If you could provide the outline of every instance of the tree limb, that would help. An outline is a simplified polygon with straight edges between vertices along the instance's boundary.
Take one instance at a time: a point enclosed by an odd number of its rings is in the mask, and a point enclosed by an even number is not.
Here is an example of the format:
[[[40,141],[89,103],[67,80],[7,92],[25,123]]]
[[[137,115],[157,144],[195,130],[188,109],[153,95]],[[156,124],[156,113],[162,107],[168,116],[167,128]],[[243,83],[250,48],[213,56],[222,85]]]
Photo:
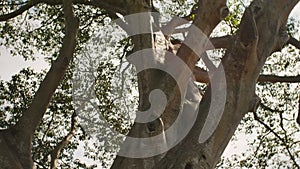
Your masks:
[[[300,49],[300,41],[299,41],[293,37],[291,36],[290,35],[288,42],[287,43],[292,45],[299,49]]]
[[[75,112],[72,114],[71,121],[71,127],[69,132],[64,138],[64,139],[59,142],[56,146],[51,153],[51,169],[56,169],[57,167],[57,161],[59,157],[61,151],[70,141],[73,136],[74,136],[76,128],[77,122],[76,118],[77,116]]]
[[[300,126],[300,97],[299,95],[298,106],[298,115],[296,121]]]
[[[284,76],[268,75],[260,75],[258,79],[258,82],[267,82],[274,83],[278,82],[287,83],[300,83],[300,75],[296,76]]]
[[[233,43],[234,39],[232,35],[227,35],[220,37],[216,37],[210,38],[210,40],[214,48],[214,49],[225,48],[229,48],[232,43]],[[207,50],[210,50],[208,47]]]
[[[261,124],[269,131],[274,134],[275,137],[280,140],[283,146],[284,146],[288,153],[295,166],[297,166],[297,168],[300,168],[300,166],[297,162],[295,158],[290,149],[290,147],[283,138],[279,136],[277,132],[276,132],[268,125],[261,120],[258,116],[256,112],[253,112],[254,118],[257,121]]]
[[[75,17],[72,9],[72,5],[71,0],[64,0],[64,4],[63,6],[64,10],[64,14],[66,19],[65,38],[64,36],[63,44],[58,57],[55,62],[51,66],[49,71],[45,77],[36,93],[31,105],[23,114],[16,126],[18,130],[23,131],[19,134],[30,136],[31,138],[36,128],[39,124],[47,108],[51,98],[62,79],[74,54],[76,43],[76,38],[79,26],[79,20]]]
[[[92,1],[86,0],[74,0],[73,3],[76,4],[92,5],[92,6],[101,8],[107,11],[108,11],[109,14],[115,13],[126,14],[126,11],[122,3],[124,2],[120,0],[90,0]],[[2,21],[6,21],[20,15],[24,12],[28,10],[34,6],[39,4],[56,5],[61,5],[63,4],[63,0],[32,0],[30,1],[29,1],[18,9],[17,10],[7,14],[1,15],[0,16],[0,22]]]
[[[13,12],[3,15],[0,16],[0,22],[3,21],[5,21],[15,17],[22,14],[24,12],[28,10],[32,7],[40,3],[40,1],[38,0],[33,0],[31,1],[30,1],[24,5],[20,7],[20,8]]]
[[[285,76],[267,75],[260,75],[257,81],[258,82],[265,82],[274,83],[278,82],[285,83],[300,83],[300,75],[296,76]],[[202,83],[209,83],[209,77],[207,71],[201,68],[197,67],[195,67],[193,71],[195,78],[196,81]]]

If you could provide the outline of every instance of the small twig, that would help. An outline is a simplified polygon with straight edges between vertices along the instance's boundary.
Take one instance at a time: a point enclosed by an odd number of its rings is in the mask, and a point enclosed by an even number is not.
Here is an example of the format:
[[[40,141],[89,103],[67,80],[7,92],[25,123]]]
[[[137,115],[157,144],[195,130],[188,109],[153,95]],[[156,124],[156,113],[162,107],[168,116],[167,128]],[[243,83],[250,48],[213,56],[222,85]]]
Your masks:
[[[300,169],[299,163],[298,165],[297,163],[294,156],[293,155],[290,150],[290,148],[288,144],[286,143],[284,139],[279,136],[278,133],[277,133],[269,126],[261,120],[258,116],[256,112],[253,112],[254,118],[257,121],[261,124],[269,131],[273,134],[274,134],[276,138],[280,140],[285,147],[285,148],[287,151],[289,155],[295,166],[299,169]]]

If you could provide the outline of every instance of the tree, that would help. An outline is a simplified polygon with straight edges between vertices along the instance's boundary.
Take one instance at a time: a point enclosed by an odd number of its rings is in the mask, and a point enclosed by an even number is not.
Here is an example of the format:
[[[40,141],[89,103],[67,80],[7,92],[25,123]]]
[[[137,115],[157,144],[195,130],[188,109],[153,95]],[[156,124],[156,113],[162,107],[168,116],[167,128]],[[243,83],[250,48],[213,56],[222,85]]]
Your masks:
[[[271,82],[299,82],[298,77],[284,77],[260,75],[267,60],[272,53],[280,51],[285,45],[290,44],[298,48],[300,42],[287,33],[286,27],[289,14],[299,0],[273,0],[267,1],[253,0],[243,13],[239,24],[236,20],[237,14],[229,15],[229,10],[226,4],[226,0],[199,0],[191,9],[191,13],[184,18],[190,21],[197,29],[191,27],[184,41],[179,43],[172,39],[172,31],[183,24],[180,19],[174,19],[162,28],[170,47],[194,75],[197,82],[208,83],[200,103],[200,95],[194,85],[188,83],[191,76],[182,68],[176,79],[163,71],[154,69],[141,70],[137,75],[139,98],[138,111],[147,111],[151,105],[148,99],[154,89],[161,89],[165,93],[167,102],[163,114],[157,119],[148,123],[135,123],[132,127],[128,136],[141,138],[155,136],[172,127],[177,116],[188,117],[195,120],[185,137],[164,153],[142,158],[117,156],[111,168],[187,168],[215,168],[224,150],[243,118],[248,116],[246,112],[253,112],[253,117],[266,128],[269,132],[276,133],[272,128],[259,118],[257,108],[260,104],[260,99],[255,93],[256,83]],[[37,50],[43,50],[47,54],[52,53],[56,60],[52,62],[50,69],[37,90],[32,101],[26,110],[22,110],[22,115],[13,126],[0,131],[0,164],[6,168],[33,168],[31,149],[34,133],[42,120],[52,97],[64,76],[75,52],[81,51],[85,43],[90,37],[90,27],[101,15],[107,15],[114,20],[120,15],[127,15],[153,11],[152,0],[107,0],[99,1],[95,0],[87,1],[83,0],[43,1],[34,0],[30,1],[6,1],[2,2],[3,9],[0,18],[2,25],[2,38],[6,40],[8,46],[15,41],[8,40],[14,36],[17,45],[22,44],[24,48],[16,49],[16,53],[22,54],[26,58],[30,58],[30,44],[34,45]],[[220,64],[216,67],[207,60],[206,50],[212,49],[203,38],[205,36],[198,37],[195,30],[201,30],[202,35],[209,37],[220,22],[224,19],[232,25],[234,29],[229,35],[221,37],[211,37],[210,42],[217,48],[221,48],[226,51],[220,60]],[[28,20],[42,16],[42,25],[47,25],[32,34],[25,34],[19,40],[14,28],[15,24],[9,20],[19,17],[27,10]],[[132,35],[133,52],[149,49],[155,49],[158,45],[152,42],[157,41],[152,32],[145,34]],[[293,167],[300,167],[297,163],[298,154],[291,153],[287,137],[283,138],[279,134],[274,134],[289,152]],[[143,22],[137,23],[125,17],[125,21],[131,26],[139,28],[146,27],[155,31],[158,25],[152,27],[151,22]],[[168,135],[164,135],[161,139],[167,146],[180,134],[181,130]],[[199,103],[199,110],[197,116],[185,112],[181,114],[181,109],[192,108]],[[209,71],[204,70],[196,66],[199,59],[198,54],[205,61]],[[56,32],[51,32],[51,24],[46,23],[55,20],[53,29],[64,32],[64,38]],[[211,107],[215,108],[217,115],[222,115],[218,122],[217,117],[211,119]],[[132,150],[137,146],[132,144],[127,137],[124,144]],[[18,27],[21,33],[30,30],[30,25],[25,24],[25,28]],[[142,15],[146,21],[150,21],[151,14]],[[171,63],[175,63],[165,54],[167,66],[169,58]],[[141,61],[145,63],[150,61],[143,56]],[[283,117],[279,123],[284,131]],[[274,112],[269,106],[261,107]],[[79,20],[84,22],[84,26],[79,26]],[[189,99],[189,102],[182,103],[182,99]],[[129,149],[123,146],[120,152]],[[62,147],[61,147],[55,152],[57,156]],[[189,42],[195,42],[192,49]],[[173,48],[180,46],[178,50],[173,50]],[[60,42],[60,46],[52,42]],[[63,12],[59,10],[63,5]],[[71,126],[70,134],[73,135]]]

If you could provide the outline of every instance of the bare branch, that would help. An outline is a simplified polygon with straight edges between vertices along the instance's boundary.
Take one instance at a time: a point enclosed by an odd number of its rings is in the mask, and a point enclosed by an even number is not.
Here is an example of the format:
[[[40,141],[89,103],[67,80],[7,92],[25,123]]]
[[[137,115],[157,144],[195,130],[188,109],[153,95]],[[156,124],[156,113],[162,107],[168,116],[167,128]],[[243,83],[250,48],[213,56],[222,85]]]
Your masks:
[[[287,151],[289,155],[295,166],[297,166],[297,168],[300,168],[299,164],[296,162],[295,158],[292,153],[290,149],[290,147],[283,138],[280,137],[277,132],[276,132],[268,125],[261,120],[258,116],[256,112],[253,112],[254,118],[257,121],[261,124],[277,138],[283,145]]]
[[[117,13],[126,14],[126,10],[125,9],[123,4],[122,6],[122,1],[120,0],[90,0],[92,1],[86,0],[74,0],[73,3],[76,4],[80,4],[89,5],[101,8],[107,11],[110,15],[114,16],[113,14]],[[0,15],[0,22],[2,21],[6,21],[20,15],[34,6],[35,6],[38,4],[57,5],[61,5],[63,4],[63,0],[54,0],[56,1],[50,0],[32,0],[30,1],[15,11],[12,12],[4,15]]]
[[[300,83],[300,75],[296,76],[284,76],[268,75],[260,75],[258,79],[258,82],[267,82],[274,83],[278,82],[287,83]]]
[[[300,41],[299,41],[293,37],[291,36],[290,35],[288,42],[287,43],[292,45],[299,49],[300,49]]]
[[[197,11],[197,16],[193,22],[193,24],[201,30],[203,34],[209,37],[214,28],[219,24],[221,20],[220,11],[221,9],[226,8],[226,0],[221,0],[216,2],[203,0],[204,1],[199,1],[199,8]],[[179,49],[177,53],[178,56],[192,69],[194,68],[197,61],[198,61],[198,57],[195,51],[190,50],[184,43]],[[194,37],[194,36],[190,31],[185,41],[195,41],[195,39],[200,37]],[[205,44],[197,44],[197,47],[200,48],[202,47],[200,46]]]
[[[0,16],[0,21],[5,21],[15,17],[22,14],[24,12],[28,10],[32,7],[40,3],[40,1],[38,0],[33,0],[31,1],[26,4],[22,6],[18,9],[15,11],[11,13]]]
[[[207,71],[199,67],[195,67],[193,71],[194,77],[195,75],[195,79],[197,82],[204,83],[209,83],[210,79],[209,81],[209,77]]]
[[[300,126],[300,97],[299,95],[298,106],[298,115],[296,121]]]
[[[76,38],[79,26],[79,22],[78,18],[75,18],[72,8],[71,1],[69,0],[64,0],[64,12],[66,20],[66,31],[64,39],[63,44],[58,57],[51,67],[49,71],[45,77],[36,93],[31,105],[23,114],[19,121],[16,125],[16,128],[22,131],[21,133],[31,137],[42,118],[47,108],[51,98],[62,79],[64,75],[73,56],[75,50],[76,42]]]
[[[227,36],[217,37],[210,38],[210,40],[214,48],[214,49],[225,48],[229,48],[230,46],[233,42],[233,40],[234,40],[232,35],[225,35]],[[209,50],[209,49],[210,48],[206,49]]]
[[[274,109],[262,103],[260,103],[260,107],[265,110],[272,112],[276,112],[277,113],[282,114],[284,111],[276,109]]]
[[[71,121],[71,127],[69,132],[64,138],[64,139],[59,142],[53,150],[51,154],[51,169],[56,169],[57,167],[57,161],[59,157],[61,151],[70,141],[73,136],[74,136],[76,128],[77,122],[76,118],[77,116],[75,112],[72,114]]]

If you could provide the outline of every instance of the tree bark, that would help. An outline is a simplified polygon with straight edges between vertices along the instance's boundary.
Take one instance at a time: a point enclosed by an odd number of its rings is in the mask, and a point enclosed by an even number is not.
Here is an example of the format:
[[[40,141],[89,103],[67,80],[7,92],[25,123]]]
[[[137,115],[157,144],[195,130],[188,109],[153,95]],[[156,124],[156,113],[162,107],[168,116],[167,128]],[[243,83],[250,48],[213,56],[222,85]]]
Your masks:
[[[244,115],[249,111],[251,103],[254,98],[255,86],[260,71],[267,57],[274,51],[278,50],[278,46],[282,47],[284,43],[281,31],[286,24],[287,18],[290,12],[297,3],[297,0],[287,2],[283,0],[274,0],[270,1],[254,1],[251,5],[245,12],[240,25],[239,29],[232,46],[226,53],[222,60],[222,64],[224,68],[226,77],[226,87],[220,81],[219,91],[226,90],[226,104],[222,118],[216,129],[208,140],[199,144],[199,137],[205,123],[211,102],[211,88],[206,91],[205,95],[200,105],[198,116],[194,126],[187,137],[179,144],[170,151],[167,154],[154,168],[162,169],[205,168],[214,168],[218,162],[224,150]],[[217,81],[219,77],[215,76],[211,81]]]
[[[193,127],[183,141],[182,141],[165,154],[150,158],[145,159],[141,158],[127,158],[118,156],[112,168],[127,168],[148,169],[152,168],[159,169],[165,169],[214,168],[218,162],[224,150],[241,120],[248,111],[253,111],[253,101],[257,99],[255,95],[255,85],[266,59],[271,53],[279,50],[286,44],[288,39],[283,31],[286,24],[289,13],[298,2],[298,0],[287,1],[283,0],[276,0],[264,1],[254,0],[250,6],[246,10],[243,17],[237,34],[233,36],[233,41],[231,45],[218,44],[221,46],[226,46],[228,49],[225,55],[222,59],[222,65],[216,69],[210,82],[214,81],[215,87],[211,82],[200,104],[197,118]],[[194,24],[199,28],[208,36],[221,20],[223,15],[219,13],[224,9],[226,1],[219,0],[219,1],[200,0],[200,9],[196,17]],[[220,121],[215,129],[207,140],[201,140],[206,123],[211,106],[217,106],[218,100],[212,100],[212,92],[218,93],[226,90],[226,100],[224,110],[220,108],[222,116]],[[169,92],[168,105],[162,117],[165,127],[165,129],[172,125],[181,105],[178,105],[179,94],[175,84],[166,84],[167,88],[163,91]],[[193,70],[198,58],[184,43],[176,54]],[[151,84],[151,80],[166,83],[170,83],[169,79],[164,81],[158,77],[154,79],[143,79],[145,82],[139,82],[140,85],[146,82]],[[140,90],[140,99],[149,99],[144,90]],[[221,74],[225,70],[226,81],[222,81]],[[145,165],[144,161],[149,161],[153,161],[152,165]],[[143,131],[134,127],[135,133]],[[145,89],[143,85],[139,87]],[[158,158],[158,162],[153,159]],[[146,91],[152,88],[150,86]],[[194,36],[190,34],[187,36]]]

